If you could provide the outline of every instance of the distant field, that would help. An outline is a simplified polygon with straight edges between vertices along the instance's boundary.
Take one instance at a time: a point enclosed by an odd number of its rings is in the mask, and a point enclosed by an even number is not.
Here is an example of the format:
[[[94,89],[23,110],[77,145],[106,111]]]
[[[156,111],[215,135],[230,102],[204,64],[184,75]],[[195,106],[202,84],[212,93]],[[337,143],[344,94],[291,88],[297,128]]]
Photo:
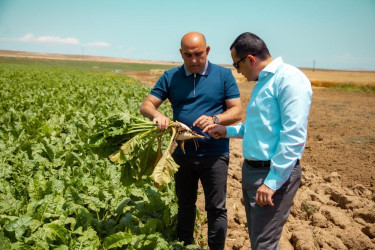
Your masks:
[[[345,71],[323,70],[318,70],[312,71],[312,69],[308,69],[302,68],[301,70],[304,72],[313,84],[313,85],[318,86],[328,87],[333,85],[344,84],[350,84],[363,86],[366,85],[371,86],[375,86],[375,71]]]
[[[138,71],[148,71],[152,69],[160,69],[165,70],[174,67],[173,65],[153,64],[148,63],[120,62],[97,61],[79,60],[55,59],[32,58],[18,57],[5,57],[0,55],[0,63],[14,64],[33,65],[60,67],[64,67],[71,68],[87,70],[104,71],[109,71],[121,73],[121,72]]]
[[[99,71],[110,71],[119,73],[124,72],[143,72],[143,74],[149,74],[152,78],[152,84],[154,81],[156,69],[160,75],[161,70],[166,70],[181,64],[181,62],[166,62],[156,61],[134,60],[115,58],[93,56],[75,55],[46,54],[25,52],[0,50],[0,63],[33,64],[48,66],[54,66]],[[375,71],[351,71],[337,70],[315,69],[314,71],[310,68],[300,68],[310,80],[313,86],[320,87],[326,87],[354,91],[358,91],[375,92]],[[238,83],[243,83],[247,80],[230,65],[222,65],[231,69]]]
[[[314,87],[322,87],[339,89],[352,91],[356,91],[375,92],[375,71],[348,71],[332,70],[316,69],[314,70],[306,68],[300,68],[309,79]],[[243,83],[247,81],[243,76],[239,74],[232,68],[233,75],[234,75],[238,83]]]

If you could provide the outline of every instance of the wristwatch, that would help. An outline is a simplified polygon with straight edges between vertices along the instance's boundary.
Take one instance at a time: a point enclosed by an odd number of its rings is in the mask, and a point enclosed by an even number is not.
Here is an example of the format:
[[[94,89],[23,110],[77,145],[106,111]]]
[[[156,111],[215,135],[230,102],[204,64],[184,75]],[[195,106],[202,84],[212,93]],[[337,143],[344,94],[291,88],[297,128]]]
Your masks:
[[[219,122],[219,118],[215,115],[213,116],[212,117],[214,124],[218,124]]]

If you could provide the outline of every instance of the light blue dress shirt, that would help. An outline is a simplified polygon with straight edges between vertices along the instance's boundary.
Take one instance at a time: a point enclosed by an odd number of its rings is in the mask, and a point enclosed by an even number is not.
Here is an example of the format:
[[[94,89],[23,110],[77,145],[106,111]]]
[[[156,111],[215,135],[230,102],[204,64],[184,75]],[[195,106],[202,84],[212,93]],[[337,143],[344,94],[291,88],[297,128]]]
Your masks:
[[[307,77],[296,67],[284,63],[280,56],[271,62],[260,72],[258,81],[253,88],[250,100],[246,109],[246,118],[244,124],[240,123],[235,126],[227,126],[227,138],[243,138],[243,155],[245,159],[263,161],[271,160],[271,164],[270,171],[264,182],[265,185],[274,190],[279,189],[288,179],[297,160],[301,158],[305,146],[307,135],[307,125],[312,96],[311,84]]]

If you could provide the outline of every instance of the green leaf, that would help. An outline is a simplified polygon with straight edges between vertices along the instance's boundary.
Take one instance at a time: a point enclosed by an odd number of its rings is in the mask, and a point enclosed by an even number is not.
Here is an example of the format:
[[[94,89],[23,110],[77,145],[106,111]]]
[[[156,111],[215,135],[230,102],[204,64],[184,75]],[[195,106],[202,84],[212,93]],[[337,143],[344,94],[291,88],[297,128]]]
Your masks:
[[[0,233],[0,249],[9,249],[11,244],[10,240],[6,237],[5,236],[3,232],[1,230]]]
[[[67,244],[68,232],[68,230],[63,226],[53,222],[52,223],[46,224],[43,226],[43,230],[44,228],[46,234],[50,241],[55,242],[55,241],[60,242],[60,240],[63,244]]]
[[[100,241],[96,231],[92,228],[88,228],[87,230],[83,232],[82,236],[80,236],[77,240],[77,244],[80,248],[81,249],[99,249],[101,244],[100,245]]]
[[[41,142],[44,147],[44,151],[45,155],[49,160],[49,161],[53,162],[55,157],[54,154],[52,147],[50,146],[46,140],[41,140]]]
[[[154,232],[158,232],[162,231],[163,227],[163,223],[162,220],[156,218],[152,218],[148,220],[147,221],[143,228],[142,229],[142,233],[147,234],[152,234]]]
[[[176,164],[172,157],[172,154],[177,146],[177,144],[175,140],[174,139],[177,133],[176,129],[174,128],[173,127],[171,139],[169,144],[163,155],[156,165],[152,174],[152,178],[154,179],[154,183],[156,187],[161,188],[163,184],[168,183],[171,181],[171,175],[172,177],[175,172],[177,172],[179,166]]]
[[[21,237],[32,223],[32,218],[30,217],[22,217],[18,219],[10,222],[8,223],[4,226],[4,230],[8,233],[13,234],[16,239],[20,239]]]
[[[107,249],[109,249],[117,247],[122,247],[127,244],[129,244],[132,240],[132,235],[129,234],[124,232],[120,232],[109,236],[105,238],[103,242],[103,246]]]

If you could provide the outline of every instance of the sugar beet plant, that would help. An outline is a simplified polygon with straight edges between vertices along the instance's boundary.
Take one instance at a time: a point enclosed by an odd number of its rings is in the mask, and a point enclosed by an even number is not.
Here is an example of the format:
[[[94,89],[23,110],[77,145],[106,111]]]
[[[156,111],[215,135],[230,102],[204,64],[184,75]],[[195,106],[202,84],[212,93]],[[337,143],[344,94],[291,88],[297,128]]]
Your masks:
[[[177,207],[173,181],[156,188],[148,170],[141,167],[152,157],[126,159],[121,164],[112,162],[107,158],[132,137],[124,132],[128,124],[134,123],[132,119],[141,119],[138,114],[139,104],[149,91],[149,89],[124,76],[107,73],[99,73],[44,67],[1,64],[0,73],[0,249],[106,249],[115,248],[138,249],[166,249],[181,248],[181,244],[175,240],[175,218]],[[158,144],[149,147],[149,155],[158,155]],[[169,138],[159,141],[160,148],[167,149]],[[164,107],[164,112],[170,115],[168,107]]]

